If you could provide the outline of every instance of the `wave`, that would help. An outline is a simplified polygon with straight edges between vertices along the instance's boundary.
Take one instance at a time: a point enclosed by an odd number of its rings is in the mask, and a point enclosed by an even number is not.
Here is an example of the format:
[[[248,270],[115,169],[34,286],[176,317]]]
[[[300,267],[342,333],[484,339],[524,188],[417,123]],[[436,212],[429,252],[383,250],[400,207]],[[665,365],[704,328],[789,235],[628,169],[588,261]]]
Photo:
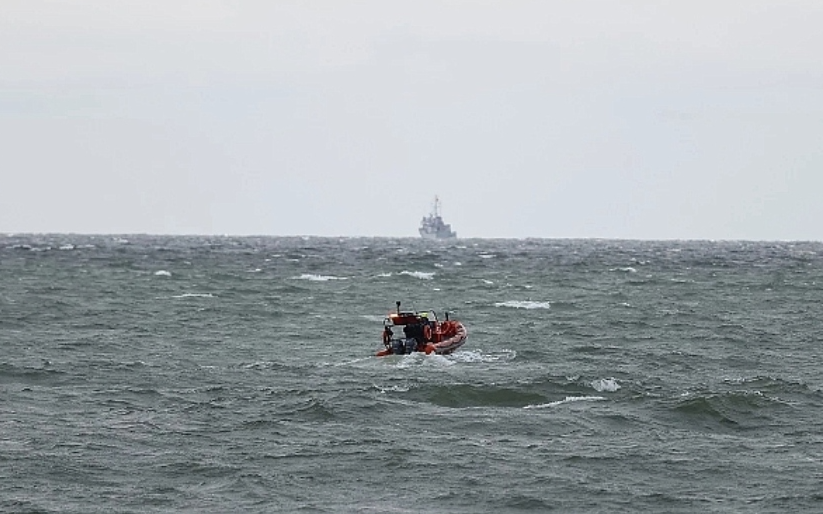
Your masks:
[[[475,349],[471,350],[460,349],[449,355],[441,355],[435,354],[427,355],[420,352],[402,356],[388,356],[380,359],[379,361],[385,363],[390,363],[399,369],[403,369],[418,366],[451,366],[457,364],[488,363],[505,362],[514,360],[517,356],[517,351],[510,349],[500,349],[496,351],[490,352]],[[352,362],[358,362],[364,359],[359,359]]]
[[[616,379],[612,378],[603,378],[591,382],[591,386],[598,392],[615,392],[621,388]]]
[[[786,407],[787,404],[777,399],[767,396],[759,391],[733,391],[724,393],[711,393],[694,395],[688,394],[673,406],[672,411],[676,414],[685,418],[693,426],[711,430],[715,430],[721,427],[741,429],[746,428],[764,426],[764,419],[768,425],[774,419],[770,411],[776,407]]]
[[[612,268],[608,271],[612,272],[636,273],[637,269],[629,266],[630,267]]]
[[[805,395],[811,393],[819,393],[823,392],[819,389],[814,388],[803,382],[792,380],[787,380],[776,377],[758,375],[751,377],[728,378],[724,380],[725,384],[748,387],[755,387],[758,392],[762,391],[774,394],[800,394]]]
[[[35,368],[22,366],[17,366],[10,364],[0,364],[0,383],[12,383],[32,385],[55,385],[67,377],[66,373],[58,370],[46,368]]]
[[[518,354],[515,350],[505,349],[501,349],[495,352],[486,352],[479,350],[461,350],[445,357],[456,362],[469,363],[483,363],[502,362],[514,360]]]
[[[299,286],[292,283],[282,283],[279,285],[275,285],[271,287],[270,291],[272,294],[276,293],[279,295],[283,295],[299,293],[301,294],[310,291],[310,288],[305,286]]]
[[[527,409],[539,409],[555,407],[565,404],[579,402],[605,401],[607,398],[600,396],[567,396],[565,399],[548,403],[527,405],[522,408]]]
[[[270,372],[268,371],[286,372],[292,370],[293,367],[281,362],[264,360],[248,362],[242,362],[237,364],[233,364],[228,367],[228,369],[239,369],[255,371],[263,371]],[[216,367],[215,367],[212,369],[221,369]]]
[[[485,385],[453,384],[451,385],[440,385],[426,386],[410,391],[407,395],[414,399],[444,407],[459,408],[482,407],[515,407],[520,408],[528,405],[544,403],[547,399],[542,393],[521,390],[517,388]]]
[[[403,271],[398,274],[402,275],[406,275],[411,276],[415,278],[426,280],[430,280],[434,278],[435,272],[431,272],[409,271]]]
[[[372,387],[378,391],[382,394],[391,393],[391,392],[398,393],[404,393],[409,392],[410,388],[408,385],[401,385],[381,386],[377,384],[372,384]]]
[[[408,400],[427,403],[450,408],[494,407],[537,409],[554,407],[570,403],[581,402],[604,401],[608,399],[604,395],[591,394],[591,387],[597,389],[601,384],[597,381],[590,383],[580,381],[579,376],[563,379],[555,378],[541,379],[535,382],[519,382],[507,385],[499,384],[490,384],[480,385],[463,383],[451,384],[422,384],[418,387],[412,387],[402,393],[402,397]],[[407,356],[398,358],[397,365],[407,367],[416,364],[430,363],[435,366],[454,357],[434,356],[423,356],[416,358]],[[486,362],[493,362],[512,358],[513,352],[494,355],[484,355],[476,352],[472,358]],[[603,379],[603,392],[614,392],[620,388],[614,379]],[[452,360],[451,365],[458,364]],[[471,352],[461,352],[465,355]]]
[[[317,398],[309,398],[291,402],[291,404],[281,405],[282,411],[277,414],[282,419],[293,421],[312,422],[328,422],[332,420],[336,417],[333,408],[327,402]]]
[[[338,280],[347,280],[347,277],[340,277],[329,275],[307,274],[303,274],[297,277],[292,277],[292,279],[297,280],[303,280],[323,282],[327,281]]]
[[[494,304],[495,307],[502,307],[522,309],[532,310],[535,309],[550,309],[550,302],[523,301],[509,300],[511,301],[499,302]]]
[[[399,369],[403,369],[417,366],[436,367],[441,367],[452,366],[457,363],[447,356],[434,354],[429,355],[419,352],[408,355],[405,355],[399,358],[396,363],[396,367]]]

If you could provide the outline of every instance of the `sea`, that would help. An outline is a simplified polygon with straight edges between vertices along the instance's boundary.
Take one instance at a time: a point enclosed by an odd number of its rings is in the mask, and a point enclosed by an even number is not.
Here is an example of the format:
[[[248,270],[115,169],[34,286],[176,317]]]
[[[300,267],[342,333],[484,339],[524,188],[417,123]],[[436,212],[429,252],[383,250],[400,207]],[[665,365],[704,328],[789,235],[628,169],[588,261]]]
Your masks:
[[[367,238],[0,234],[0,513],[749,513],[820,513],[823,503],[823,242],[669,241],[512,239],[431,241],[409,238]],[[378,356],[384,319],[400,300],[403,310],[425,310],[463,322],[469,341],[451,355]]]

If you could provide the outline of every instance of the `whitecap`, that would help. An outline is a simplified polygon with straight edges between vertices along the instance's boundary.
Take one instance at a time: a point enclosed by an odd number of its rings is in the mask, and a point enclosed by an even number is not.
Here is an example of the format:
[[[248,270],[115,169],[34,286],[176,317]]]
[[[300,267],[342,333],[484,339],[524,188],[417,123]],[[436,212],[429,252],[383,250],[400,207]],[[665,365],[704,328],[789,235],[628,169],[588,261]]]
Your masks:
[[[208,293],[183,293],[185,294],[171,296],[171,298],[214,298],[215,295]]]
[[[567,397],[563,400],[561,400],[544,404],[538,404],[528,405],[523,408],[525,409],[539,409],[555,407],[561,405],[569,403],[579,402],[602,401],[606,400],[606,398],[601,396],[584,396],[580,397]]]
[[[449,356],[440,355],[432,353],[428,355],[422,352],[413,352],[413,353],[400,356],[393,356],[382,357],[379,361],[389,364],[398,369],[416,368],[421,366],[432,367],[446,367],[453,366],[457,363]]]
[[[170,276],[172,275],[171,272],[170,272],[166,270],[159,270],[154,273],[155,276]]]
[[[64,244],[59,247],[60,250],[73,250],[76,248],[75,245],[71,244]]]
[[[384,394],[388,392],[397,392],[404,393],[409,391],[411,387],[407,386],[396,385],[390,386],[381,386],[377,384],[373,384],[373,387],[380,392]]]
[[[271,369],[277,367],[277,363],[270,361],[257,361],[255,362],[242,364],[242,367],[246,369],[251,369],[262,370]]]
[[[509,300],[511,301],[500,302],[493,304],[497,307],[504,307],[524,309],[550,309],[550,302],[523,301],[519,301]]]
[[[425,354],[416,352],[411,354],[400,356],[399,355],[395,362],[395,367],[399,369],[405,369],[414,366],[419,365],[422,361]]]
[[[636,273],[637,271],[635,268],[631,267],[624,267],[620,268],[613,268],[609,270],[613,272],[618,271],[629,273]]]
[[[293,279],[300,280],[319,281],[342,280],[346,280],[346,277],[338,277],[329,275],[307,274],[303,274],[298,277],[293,277]]]
[[[454,353],[449,356],[450,359],[456,362],[471,363],[488,363],[513,360],[517,355],[515,350],[505,349],[501,349],[492,353],[488,353],[475,349],[473,350],[461,350]]]
[[[493,281],[485,279],[482,279],[483,284],[492,285],[495,283]]]
[[[621,388],[621,387],[615,378],[609,377],[611,378],[602,378],[598,380],[591,382],[591,386],[598,392],[615,392]]]
[[[435,272],[429,272],[429,273],[417,271],[402,271],[399,275],[406,275],[421,279],[430,280],[434,278]]]

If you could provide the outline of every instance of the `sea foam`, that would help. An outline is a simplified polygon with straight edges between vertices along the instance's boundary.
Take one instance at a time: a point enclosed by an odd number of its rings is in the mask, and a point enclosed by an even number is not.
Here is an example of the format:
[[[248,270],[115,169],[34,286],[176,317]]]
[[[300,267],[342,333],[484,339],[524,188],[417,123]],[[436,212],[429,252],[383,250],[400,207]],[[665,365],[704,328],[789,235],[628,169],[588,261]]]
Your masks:
[[[185,294],[171,296],[171,298],[214,298],[215,295],[208,293],[183,293]]]
[[[524,309],[550,309],[550,302],[522,301],[509,300],[511,301],[500,302],[493,304],[497,307],[504,307]]]
[[[555,407],[565,404],[577,402],[582,402],[603,401],[607,398],[600,396],[569,396],[562,400],[542,404],[530,405],[525,406],[524,409],[539,409]]]
[[[406,275],[414,277],[420,279],[429,280],[433,279],[435,273],[433,272],[408,271],[402,271],[399,275]]]
[[[592,387],[599,392],[615,392],[621,388],[616,379],[609,377],[611,378],[602,378],[598,380],[591,382]]]
[[[308,274],[303,274],[298,277],[293,277],[293,279],[298,280],[321,281],[321,282],[335,280],[346,280],[346,277],[340,277],[328,275]]]

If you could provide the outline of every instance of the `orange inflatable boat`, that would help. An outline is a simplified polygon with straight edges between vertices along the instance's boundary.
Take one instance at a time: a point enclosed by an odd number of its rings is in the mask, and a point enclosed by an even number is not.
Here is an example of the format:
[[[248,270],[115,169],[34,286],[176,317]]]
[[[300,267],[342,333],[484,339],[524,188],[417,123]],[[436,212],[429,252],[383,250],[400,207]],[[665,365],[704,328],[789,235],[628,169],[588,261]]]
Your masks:
[[[377,352],[377,356],[409,354],[415,352],[423,352],[427,354],[449,354],[464,344],[467,338],[467,330],[461,322],[449,319],[449,313],[445,314],[445,321],[439,321],[434,310],[424,311],[400,312],[400,302],[396,302],[398,311],[389,314],[385,319],[382,337],[382,341],[385,348]]]

